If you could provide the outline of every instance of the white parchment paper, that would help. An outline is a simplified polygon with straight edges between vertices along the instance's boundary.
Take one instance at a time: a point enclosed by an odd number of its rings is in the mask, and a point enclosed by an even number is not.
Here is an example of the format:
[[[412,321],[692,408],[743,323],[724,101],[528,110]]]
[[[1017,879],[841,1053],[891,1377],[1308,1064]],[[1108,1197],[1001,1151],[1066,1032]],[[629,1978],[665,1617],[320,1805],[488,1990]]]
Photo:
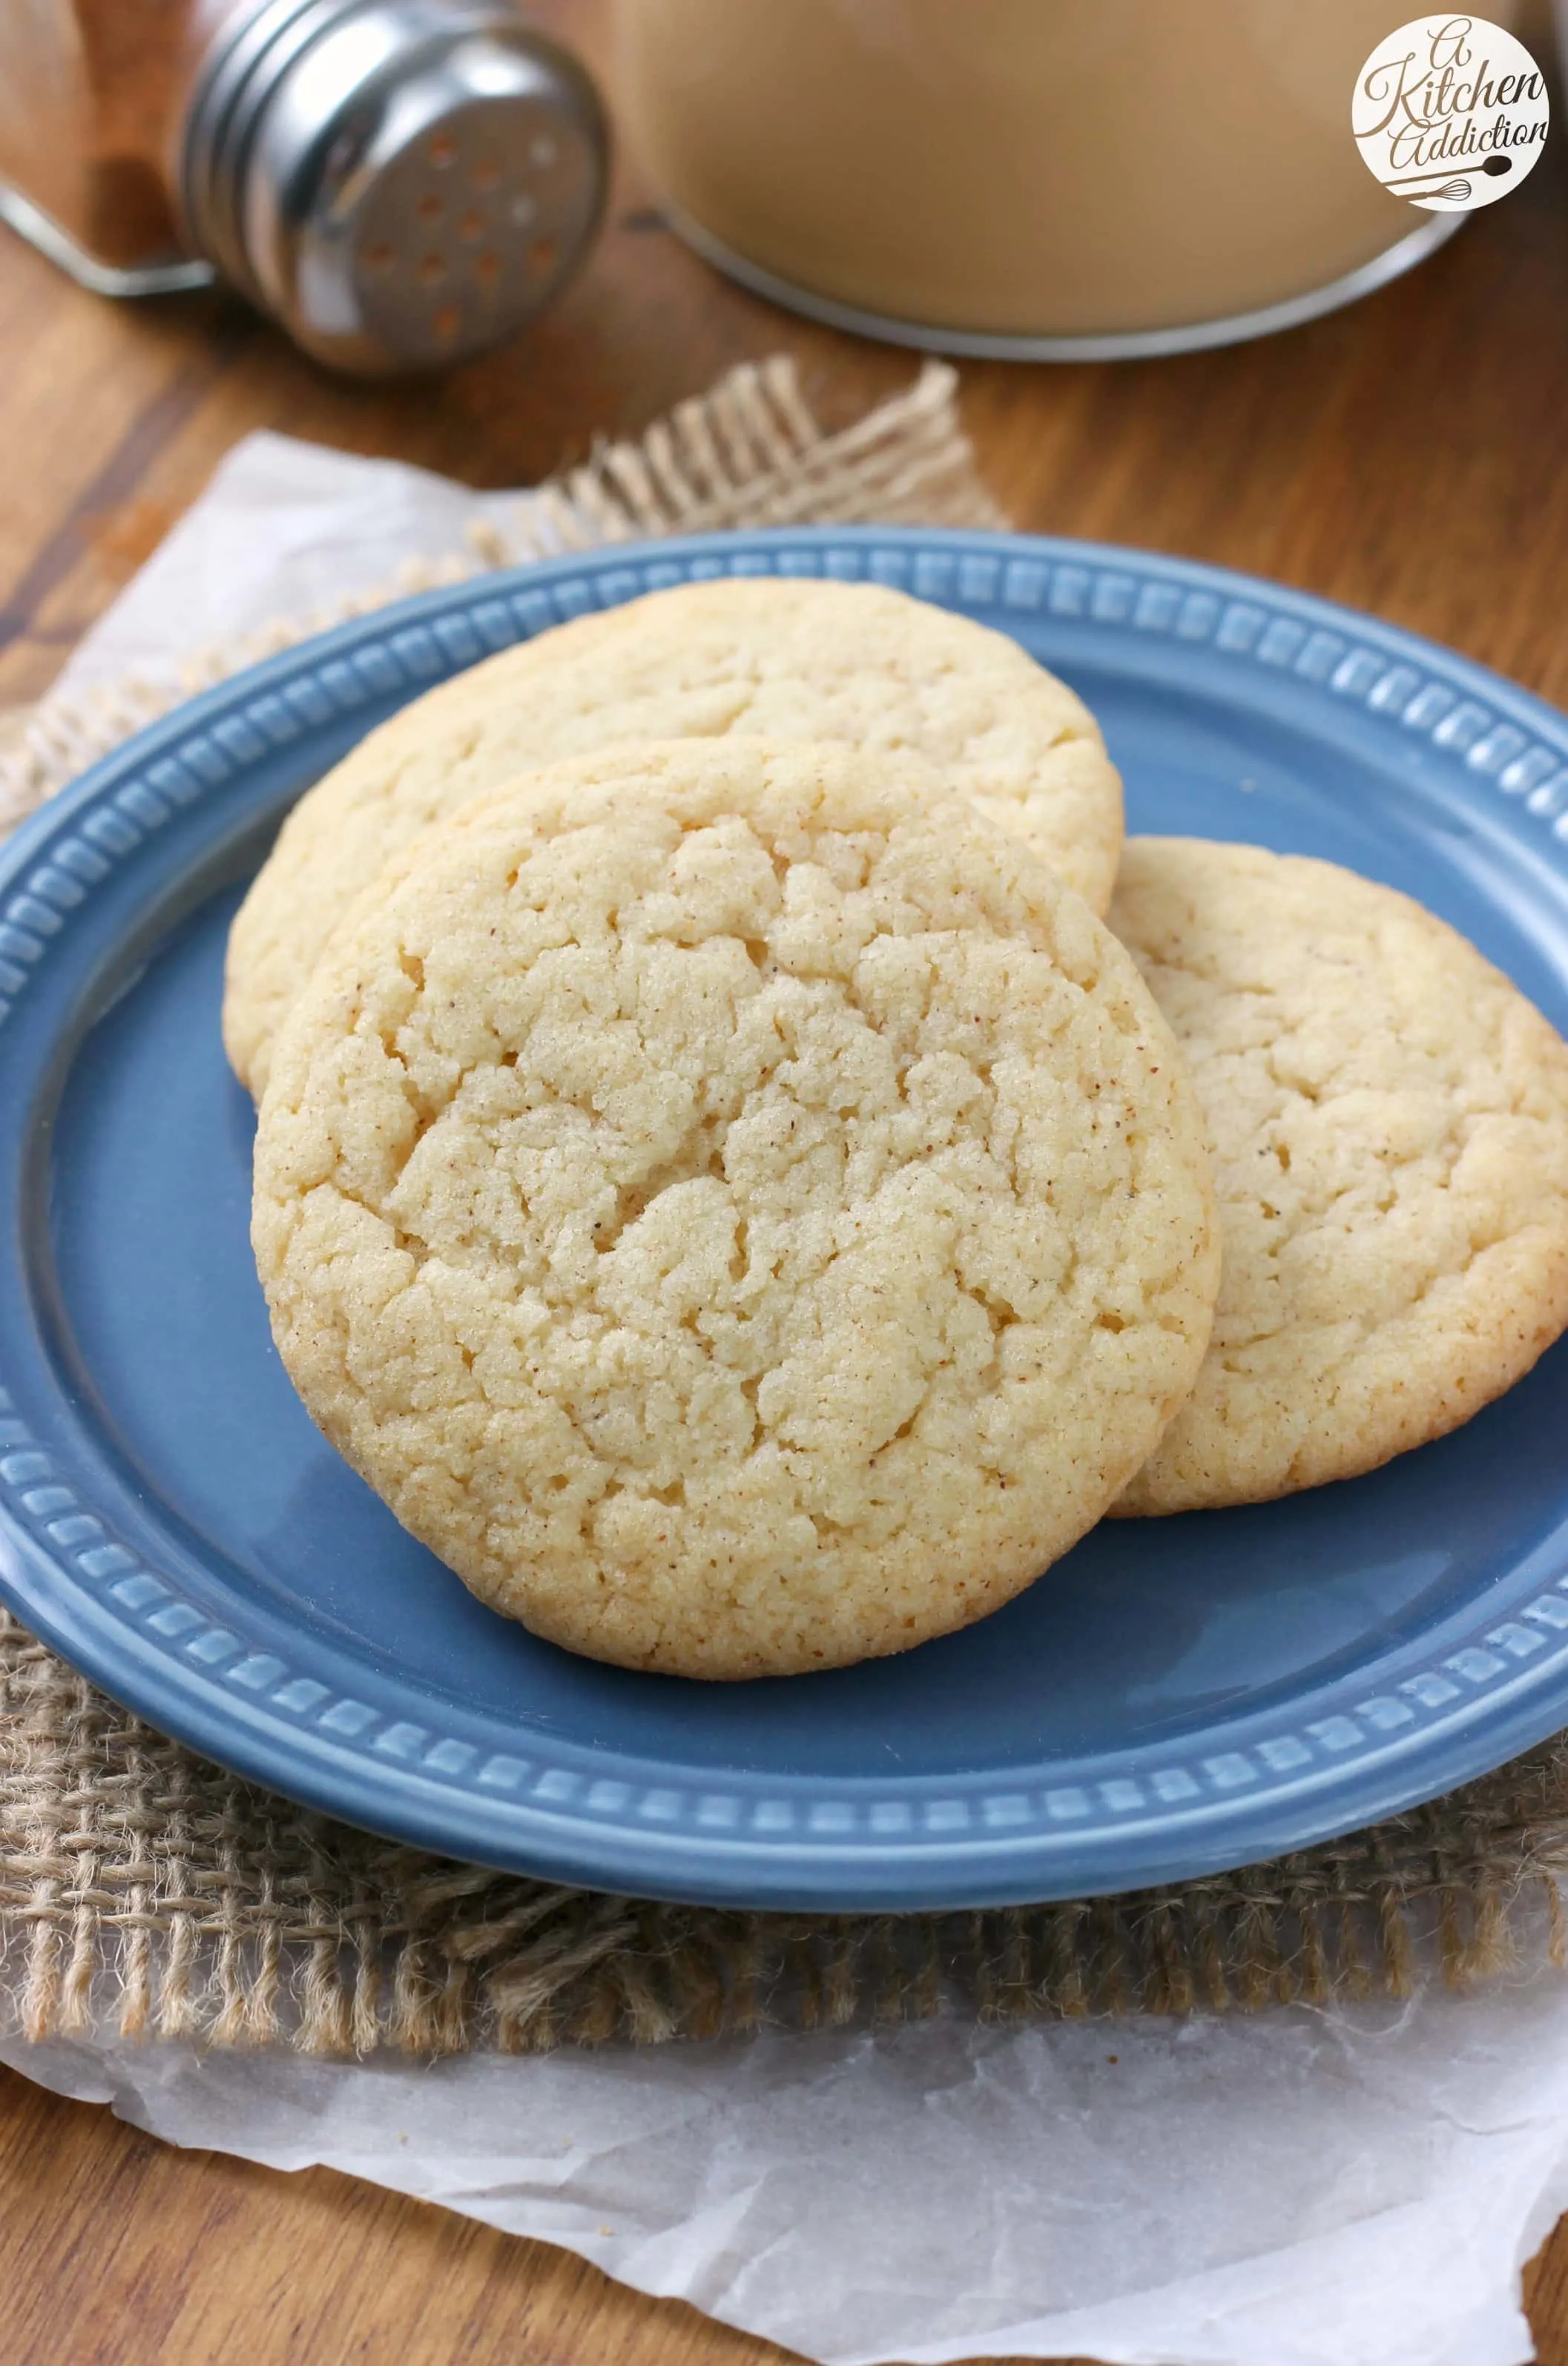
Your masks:
[[[479,492],[406,464],[335,452],[267,431],[245,437],[224,458],[208,487],[69,658],[54,686],[63,692],[117,683],[130,676],[175,684],[185,661],[209,646],[242,639],[277,620],[322,617],[344,598],[391,587],[409,560],[438,561],[464,552],[467,524],[479,516],[504,529],[526,515],[545,547],[550,540],[543,515],[525,492]]]
[[[1080,2353],[1133,2366],[1508,2366],[1532,2355],[1518,2297],[1519,2267],[1568,2202],[1568,1980],[1545,1972],[1462,2000],[1428,1985],[1411,2003],[1172,2022],[1112,2021],[1009,2032],[945,2022],[887,2034],[846,2032],[515,2061],[472,2056],[436,2066],[310,2064],[276,2048],[248,2056],[161,2045],[0,2043],[0,2057],[45,2085],[103,2102],[171,2143],[221,2148],[286,2170],[318,2162],[579,2252],[644,2292],[673,2295],[831,2365]],[[187,651],[388,580],[409,554],[432,558],[458,546],[476,497],[411,468],[320,451],[272,434],[249,438],[66,669],[79,687],[136,671],[172,680]]]
[[[196,2055],[183,2047],[4,2044],[6,2060],[63,2092],[103,2101],[169,2142],[221,2148],[285,2170],[319,2163],[574,2249],[644,2292],[684,2297],[716,2316],[839,2366],[1017,2354],[1215,2366],[1509,2366],[1532,2355],[1517,2301],[1518,2269],[1568,2201],[1568,1985],[1556,1976],[1469,2001],[1429,1991],[1411,2004],[1220,2020],[1104,2022],[1007,2033],[948,2022],[879,2035],[840,2033],[518,2060],[470,2056],[434,2066],[311,2064],[276,2052]]]

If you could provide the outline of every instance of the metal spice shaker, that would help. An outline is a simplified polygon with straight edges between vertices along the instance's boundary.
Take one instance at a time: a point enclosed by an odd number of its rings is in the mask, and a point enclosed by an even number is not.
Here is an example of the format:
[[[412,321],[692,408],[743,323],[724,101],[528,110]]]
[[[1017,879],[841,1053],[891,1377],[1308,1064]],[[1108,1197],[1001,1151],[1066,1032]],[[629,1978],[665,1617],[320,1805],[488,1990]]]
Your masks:
[[[138,295],[229,280],[323,364],[364,375],[427,369],[459,361],[502,341],[549,303],[583,261],[601,219],[610,148],[605,113],[592,82],[577,60],[532,28],[510,0],[23,0],[0,11],[0,216],[83,283],[106,295]]]

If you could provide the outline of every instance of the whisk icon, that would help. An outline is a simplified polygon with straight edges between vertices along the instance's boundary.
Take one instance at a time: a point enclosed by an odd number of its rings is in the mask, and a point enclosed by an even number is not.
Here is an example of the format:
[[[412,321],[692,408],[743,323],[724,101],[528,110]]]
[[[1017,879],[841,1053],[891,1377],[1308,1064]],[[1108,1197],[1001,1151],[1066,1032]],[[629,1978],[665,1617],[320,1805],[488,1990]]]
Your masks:
[[[1481,177],[1500,178],[1512,171],[1512,159],[1503,154],[1491,154],[1474,168],[1444,179],[1432,173],[1386,184],[1392,193],[1414,194],[1417,198],[1434,198],[1462,204],[1471,194],[1473,181]]]

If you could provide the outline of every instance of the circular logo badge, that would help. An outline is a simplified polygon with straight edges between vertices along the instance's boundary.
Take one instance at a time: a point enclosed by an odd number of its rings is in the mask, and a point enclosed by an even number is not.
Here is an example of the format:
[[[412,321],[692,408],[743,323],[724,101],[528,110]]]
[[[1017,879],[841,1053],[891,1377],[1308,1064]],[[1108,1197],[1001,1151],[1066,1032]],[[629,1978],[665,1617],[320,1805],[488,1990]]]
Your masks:
[[[1510,32],[1482,17],[1447,14],[1412,19],[1383,39],[1360,72],[1352,100],[1352,128],[1361,156],[1376,178],[1394,193],[1429,211],[1476,209],[1507,195],[1528,174],[1541,152],[1548,128],[1549,103],[1544,78],[1529,51]]]

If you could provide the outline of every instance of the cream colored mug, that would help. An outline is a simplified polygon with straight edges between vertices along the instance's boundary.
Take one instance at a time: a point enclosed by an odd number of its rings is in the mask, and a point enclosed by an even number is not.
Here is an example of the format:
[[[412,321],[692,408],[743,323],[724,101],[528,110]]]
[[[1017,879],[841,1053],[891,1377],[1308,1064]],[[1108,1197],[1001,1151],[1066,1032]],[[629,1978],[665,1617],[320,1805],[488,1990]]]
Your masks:
[[[622,118],[686,236],[722,267],[778,300],[856,329],[949,350],[1060,358],[1175,350],[1280,328],[1361,294],[1431,251],[1459,218],[1419,212],[1382,187],[1360,158],[1350,126],[1357,69],[1412,12],[1409,0],[618,0],[618,79]],[[1521,11],[1514,0],[1489,0],[1490,20],[1512,27]]]

